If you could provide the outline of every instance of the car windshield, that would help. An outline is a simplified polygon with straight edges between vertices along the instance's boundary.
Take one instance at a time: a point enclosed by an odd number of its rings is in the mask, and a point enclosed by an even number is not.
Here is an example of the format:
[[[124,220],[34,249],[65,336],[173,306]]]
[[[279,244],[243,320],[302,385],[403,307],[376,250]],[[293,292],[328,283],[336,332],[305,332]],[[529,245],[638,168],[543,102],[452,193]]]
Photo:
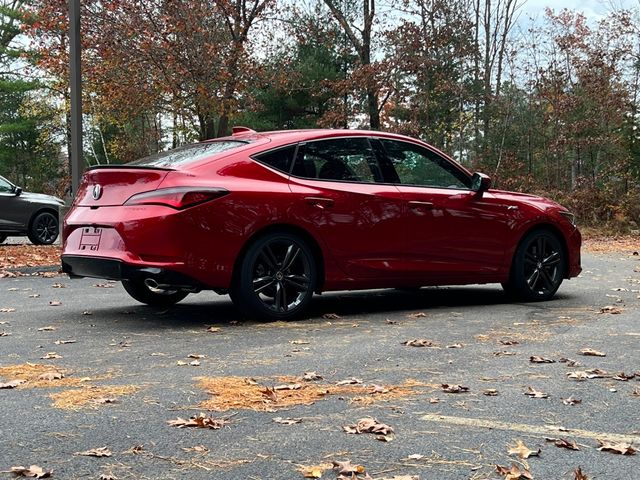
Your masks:
[[[171,150],[152,155],[129,163],[128,165],[171,168],[196,161],[208,156],[245,145],[248,142],[225,140],[187,145]]]

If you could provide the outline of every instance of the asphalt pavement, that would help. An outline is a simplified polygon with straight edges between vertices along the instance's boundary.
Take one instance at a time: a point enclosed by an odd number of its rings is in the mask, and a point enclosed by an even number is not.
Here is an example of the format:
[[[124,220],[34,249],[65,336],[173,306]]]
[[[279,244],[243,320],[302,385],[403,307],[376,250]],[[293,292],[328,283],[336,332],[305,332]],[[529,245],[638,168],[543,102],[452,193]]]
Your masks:
[[[0,336],[0,383],[27,377],[29,382],[0,390],[0,471],[36,464],[60,479],[299,479],[322,473],[322,479],[335,479],[338,474],[327,467],[334,461],[350,461],[376,479],[500,479],[495,465],[529,471],[533,479],[574,479],[578,466],[589,479],[636,479],[640,456],[598,450],[599,441],[640,448],[640,257],[623,254],[584,255],[582,276],[564,283],[553,302],[510,303],[498,285],[423,289],[412,292],[389,290],[332,293],[316,297],[308,319],[287,323],[245,322],[226,297],[207,292],[193,295],[171,309],[160,311],[135,303],[118,284],[92,279],[72,280],[63,275],[27,276],[0,279]],[[348,434],[343,428],[369,416],[392,428],[394,435]],[[201,414],[225,421],[221,429],[173,426],[166,422]],[[231,395],[231,410],[206,410],[230,404],[225,392],[208,393],[204,383],[222,388],[235,382],[245,386]],[[312,403],[281,407],[290,394],[308,400],[309,391],[319,393]],[[535,454],[526,459],[508,451],[520,441]],[[78,453],[105,447],[111,456],[85,456]],[[549,438],[574,442],[578,450],[557,447]],[[63,379],[37,380],[37,374],[63,372]],[[321,379],[303,380],[305,372],[315,372]],[[446,393],[442,384],[467,392]],[[585,348],[607,356],[583,356]],[[416,347],[403,344],[411,339],[428,346]],[[339,387],[335,384],[349,380],[362,382]],[[0,478],[13,478],[14,474],[0,472]],[[279,424],[277,417],[295,419]]]

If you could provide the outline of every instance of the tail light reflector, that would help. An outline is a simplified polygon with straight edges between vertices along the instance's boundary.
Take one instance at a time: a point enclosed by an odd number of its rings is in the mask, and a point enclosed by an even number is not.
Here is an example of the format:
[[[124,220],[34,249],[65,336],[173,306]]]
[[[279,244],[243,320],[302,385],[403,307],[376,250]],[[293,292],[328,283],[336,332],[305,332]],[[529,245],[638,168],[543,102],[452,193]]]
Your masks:
[[[128,206],[137,205],[161,205],[176,209],[181,210],[213,200],[229,194],[228,190],[221,188],[181,187],[171,187],[145,192],[133,195],[123,204]]]

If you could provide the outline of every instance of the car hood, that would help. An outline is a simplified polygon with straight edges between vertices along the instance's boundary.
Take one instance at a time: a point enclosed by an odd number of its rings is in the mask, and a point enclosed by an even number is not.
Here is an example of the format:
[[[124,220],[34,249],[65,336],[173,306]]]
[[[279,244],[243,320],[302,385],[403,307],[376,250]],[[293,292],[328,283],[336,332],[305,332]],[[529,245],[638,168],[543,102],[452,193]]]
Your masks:
[[[39,203],[55,205],[60,206],[64,205],[64,201],[61,199],[51,195],[42,194],[38,193],[26,192],[23,191],[20,195],[20,198],[33,203]]]
[[[492,189],[488,191],[496,198],[511,203],[524,203],[542,211],[553,210],[567,210],[559,204],[547,198],[534,195]]]

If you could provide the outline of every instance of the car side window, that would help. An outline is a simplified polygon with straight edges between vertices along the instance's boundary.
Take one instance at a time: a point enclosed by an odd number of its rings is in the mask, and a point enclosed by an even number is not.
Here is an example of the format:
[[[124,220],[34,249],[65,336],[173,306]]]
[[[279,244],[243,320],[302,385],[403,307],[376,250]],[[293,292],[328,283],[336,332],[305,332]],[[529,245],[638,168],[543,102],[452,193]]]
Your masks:
[[[465,189],[470,188],[470,178],[444,158],[432,151],[415,144],[391,140],[380,139],[387,155],[394,167],[400,184],[426,186],[440,188]]]
[[[291,146],[271,151],[255,156],[256,160],[284,173],[288,174],[290,173],[296,150],[296,145]]]
[[[331,180],[366,183],[374,183],[383,181],[377,159],[367,138],[360,137],[358,138],[342,138],[310,142],[300,146],[292,174],[301,177],[322,180]]]
[[[0,193],[12,193],[13,191],[13,186],[7,181],[3,178],[0,177]]]

